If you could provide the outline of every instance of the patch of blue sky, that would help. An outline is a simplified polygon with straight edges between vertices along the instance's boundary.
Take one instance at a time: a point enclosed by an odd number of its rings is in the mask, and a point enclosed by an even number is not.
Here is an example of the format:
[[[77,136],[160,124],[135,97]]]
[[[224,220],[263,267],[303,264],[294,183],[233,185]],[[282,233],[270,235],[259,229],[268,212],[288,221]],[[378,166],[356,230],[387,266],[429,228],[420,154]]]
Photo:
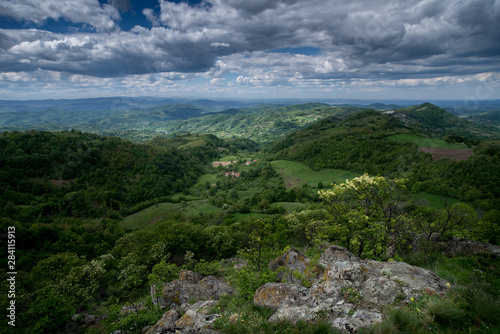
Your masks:
[[[228,81],[233,81],[235,80],[240,76],[242,75],[234,72],[228,72],[230,73],[226,73],[222,76]]]

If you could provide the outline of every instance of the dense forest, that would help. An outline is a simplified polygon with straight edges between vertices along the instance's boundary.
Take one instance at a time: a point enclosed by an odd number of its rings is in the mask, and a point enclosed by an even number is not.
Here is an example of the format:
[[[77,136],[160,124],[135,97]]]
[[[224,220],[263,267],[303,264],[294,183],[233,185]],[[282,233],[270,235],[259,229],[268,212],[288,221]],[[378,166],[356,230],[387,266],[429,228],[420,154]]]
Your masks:
[[[182,268],[225,278],[237,291],[235,296],[221,299],[217,308],[225,310],[212,328],[227,333],[334,333],[321,319],[307,324],[267,323],[273,311],[258,307],[251,302],[258,287],[277,278],[267,264],[291,247],[299,249],[316,262],[325,245],[336,244],[364,259],[403,261],[434,270],[454,285],[451,293],[441,305],[448,307],[442,318],[430,315],[433,298],[414,306],[395,303],[383,325],[394,327],[389,333],[408,332],[493,332],[499,329],[498,313],[500,309],[499,257],[486,254],[458,254],[450,258],[442,248],[456,236],[498,245],[500,232],[500,139],[498,129],[460,119],[431,104],[387,111],[315,104],[292,106],[262,106],[213,112],[185,120],[158,119],[151,123],[170,131],[175,127],[183,130],[175,135],[150,138],[157,129],[147,128],[143,134],[111,119],[127,138],[139,138],[138,142],[74,130],[55,132],[37,130],[3,132],[0,136],[0,222],[1,233],[15,227],[17,283],[16,292],[17,322],[24,333],[108,333],[118,329],[140,334],[143,327],[156,323],[166,311],[154,305],[149,287],[175,280]],[[431,142],[434,149],[467,150],[468,159],[440,158],[421,149]],[[90,327],[81,322],[74,314],[92,314],[101,318]],[[307,169],[306,173],[276,167],[283,159]],[[253,321],[248,324],[235,324],[227,319],[235,312]],[[335,183],[335,173],[350,172],[354,177]],[[2,271],[2,289],[8,291],[7,271]],[[235,269],[231,261],[236,259],[247,264],[243,269]],[[214,134],[199,134],[212,126],[219,129]],[[156,106],[146,112],[166,116]],[[7,244],[2,242],[0,252],[8,254]],[[1,307],[7,309],[8,301],[2,298]],[[133,312],[123,312],[124,307],[132,307]],[[400,311],[406,320],[394,317]],[[7,267],[7,256],[1,266]]]

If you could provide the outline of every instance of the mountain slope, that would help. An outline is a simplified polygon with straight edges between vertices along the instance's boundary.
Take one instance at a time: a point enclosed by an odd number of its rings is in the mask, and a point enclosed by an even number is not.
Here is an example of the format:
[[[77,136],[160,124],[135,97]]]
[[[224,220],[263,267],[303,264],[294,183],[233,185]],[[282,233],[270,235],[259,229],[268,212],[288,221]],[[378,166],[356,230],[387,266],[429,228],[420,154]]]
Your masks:
[[[409,142],[391,140],[395,134],[408,134],[425,138],[432,134],[450,133],[453,129],[459,133],[474,133],[476,127],[468,122],[456,122],[455,117],[431,105],[420,105],[403,110],[407,116],[405,123],[403,117],[391,114],[383,114],[374,110],[366,110],[350,116],[343,120],[335,119],[322,120],[304,129],[297,131],[274,142],[264,150],[270,160],[279,159],[292,160],[304,163],[313,169],[332,168],[392,177],[402,177],[409,178],[409,184],[415,192],[423,191],[474,202],[477,206],[488,210],[500,204],[500,188],[496,185],[500,183],[500,152],[495,142],[484,142],[474,149],[474,155],[465,161],[454,161],[447,159],[432,161],[431,154],[419,151],[417,145]],[[434,122],[437,127],[431,127]],[[481,147],[488,147],[487,151]],[[451,126],[456,123],[456,127]]]

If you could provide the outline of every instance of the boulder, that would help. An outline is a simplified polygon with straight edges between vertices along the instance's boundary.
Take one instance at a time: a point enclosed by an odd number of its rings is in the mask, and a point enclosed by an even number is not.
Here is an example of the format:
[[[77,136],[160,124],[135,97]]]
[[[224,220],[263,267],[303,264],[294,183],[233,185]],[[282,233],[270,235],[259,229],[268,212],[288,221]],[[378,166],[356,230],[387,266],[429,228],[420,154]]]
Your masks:
[[[321,256],[319,262],[319,264],[325,267],[325,268],[329,266],[332,262],[341,261],[350,261],[354,262],[362,260],[360,258],[353,254],[346,248],[339,246],[333,245],[329,246]]]
[[[309,289],[301,286],[283,283],[267,283],[258,288],[254,296],[254,303],[261,306],[277,309],[287,306],[295,306],[304,305],[308,300],[308,293]]]
[[[362,328],[368,327],[382,320],[381,312],[387,305],[393,305],[397,302],[407,302],[413,297],[419,294],[431,294],[444,295],[447,291],[447,283],[433,272],[401,262],[381,262],[370,260],[361,260],[344,248],[336,246],[330,246],[321,257],[324,264],[328,264],[323,274],[323,280],[315,283],[309,288],[293,284],[281,283],[268,283],[258,288],[254,296],[254,303],[277,310],[269,321],[287,320],[294,322],[300,320],[309,321],[321,318],[327,318],[333,327],[341,332],[353,333]],[[273,261],[273,268],[287,263],[287,259],[298,256],[289,252]]]
[[[217,314],[208,314],[211,307],[217,305],[217,301],[211,300],[206,301],[199,301],[191,305],[185,302],[180,308],[185,312],[183,316],[179,318],[179,315],[176,310],[167,311],[159,321],[151,328],[145,334],[174,333],[199,333],[203,328],[212,324],[221,315]]]
[[[232,294],[236,291],[232,287],[228,286],[223,280],[210,276],[204,277],[200,274],[184,270],[179,274],[179,279],[171,282],[164,285],[161,297],[157,299],[160,306],[164,307],[171,306],[175,308],[184,303],[195,301],[211,299],[217,299],[224,295]]]
[[[203,279],[203,275],[200,274],[192,271],[184,270],[186,269],[181,269],[180,273],[179,274],[179,281],[187,282],[190,283],[195,284],[202,280]]]
[[[340,331],[342,333],[356,333],[360,329],[364,328],[368,328],[377,323],[382,321],[382,315],[377,312],[366,311],[362,310],[358,310],[350,317],[346,317],[336,318],[331,321],[331,325],[333,329]]]
[[[463,238],[453,237],[451,240],[441,246],[443,253],[450,257],[454,257],[461,253],[470,254],[489,254],[493,255],[500,256],[500,246],[487,243],[484,243]]]
[[[161,333],[163,329],[165,329],[170,328],[174,326],[179,317],[179,314],[174,310],[170,310],[166,312],[165,312],[161,319],[145,333],[148,334],[154,334]]]
[[[278,282],[285,282],[295,284],[302,284],[302,279],[298,278],[294,276],[294,272],[298,273],[302,275],[306,275],[310,274],[308,268],[311,261],[305,255],[294,249],[290,249],[280,256],[274,260],[269,263],[269,268],[273,271],[279,271],[277,276]]]

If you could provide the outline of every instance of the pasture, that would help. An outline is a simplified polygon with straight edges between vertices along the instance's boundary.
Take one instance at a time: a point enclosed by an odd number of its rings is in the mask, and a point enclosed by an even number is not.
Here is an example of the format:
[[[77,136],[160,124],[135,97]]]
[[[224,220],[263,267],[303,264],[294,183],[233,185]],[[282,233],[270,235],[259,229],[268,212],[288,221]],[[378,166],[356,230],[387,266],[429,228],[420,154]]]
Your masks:
[[[295,186],[300,186],[306,183],[312,186],[317,186],[320,181],[325,187],[329,187],[334,182],[338,184],[340,183],[344,183],[346,179],[352,179],[361,175],[358,173],[342,170],[329,168],[316,171],[313,170],[304,164],[298,162],[283,160],[272,161],[271,163],[281,175],[284,180],[287,187],[291,188]]]

